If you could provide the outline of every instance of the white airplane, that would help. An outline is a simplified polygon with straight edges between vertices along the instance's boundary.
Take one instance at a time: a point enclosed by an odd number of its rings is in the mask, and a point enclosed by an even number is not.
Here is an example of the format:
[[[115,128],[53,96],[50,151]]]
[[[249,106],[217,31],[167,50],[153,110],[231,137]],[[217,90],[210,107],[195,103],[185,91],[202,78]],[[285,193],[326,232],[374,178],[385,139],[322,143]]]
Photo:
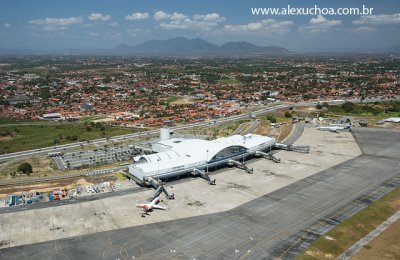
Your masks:
[[[153,209],[157,209],[166,210],[166,208],[162,206],[156,204],[160,202],[160,198],[158,197],[157,197],[149,203],[147,204],[136,204],[136,207],[139,208],[143,208],[144,213],[148,213],[147,212],[152,210]]]
[[[318,125],[317,130],[322,130],[338,133],[341,131],[347,130],[351,128],[352,127],[348,124],[344,125],[346,126],[319,126]]]

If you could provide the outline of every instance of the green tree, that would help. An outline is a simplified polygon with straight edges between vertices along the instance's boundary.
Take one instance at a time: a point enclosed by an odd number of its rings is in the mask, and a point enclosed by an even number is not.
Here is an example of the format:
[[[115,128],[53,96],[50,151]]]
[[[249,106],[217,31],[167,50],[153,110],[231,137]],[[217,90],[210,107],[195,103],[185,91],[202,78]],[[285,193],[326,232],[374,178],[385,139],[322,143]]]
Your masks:
[[[291,118],[292,116],[292,114],[291,113],[287,111],[286,113],[285,111],[285,117],[287,118]]]
[[[271,116],[267,116],[267,119],[272,123],[276,123],[277,121],[277,119],[276,118]]]
[[[354,103],[350,102],[344,102],[346,103],[342,104],[342,107],[346,114],[347,113],[354,112],[354,111],[356,107],[356,105]]]
[[[31,175],[29,174],[33,172],[33,170],[32,165],[26,162],[22,163],[22,164],[18,166],[17,170],[26,174]]]

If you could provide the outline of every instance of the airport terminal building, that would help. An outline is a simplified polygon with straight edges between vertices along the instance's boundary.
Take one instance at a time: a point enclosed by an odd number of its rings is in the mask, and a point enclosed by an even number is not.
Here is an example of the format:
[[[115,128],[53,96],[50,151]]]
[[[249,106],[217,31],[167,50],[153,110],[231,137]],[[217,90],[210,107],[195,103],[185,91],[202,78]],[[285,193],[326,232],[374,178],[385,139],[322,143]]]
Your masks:
[[[245,135],[237,135],[211,140],[175,138],[168,139],[163,138],[152,147],[156,153],[147,155],[138,156],[134,158],[134,164],[129,165],[129,175],[140,182],[145,180],[148,177],[159,179],[166,179],[175,177],[192,172],[195,168],[197,169],[204,170],[209,167],[225,166],[229,160],[241,160],[254,154],[258,151],[270,151],[276,142],[275,139],[265,136],[250,134]]]

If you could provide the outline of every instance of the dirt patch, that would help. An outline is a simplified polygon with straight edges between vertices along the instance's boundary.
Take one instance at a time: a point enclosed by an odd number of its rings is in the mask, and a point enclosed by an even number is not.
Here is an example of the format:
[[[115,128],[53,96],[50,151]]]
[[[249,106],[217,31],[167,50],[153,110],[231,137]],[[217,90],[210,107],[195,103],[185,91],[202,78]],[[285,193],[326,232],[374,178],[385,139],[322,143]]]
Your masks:
[[[282,141],[283,140],[290,134],[291,130],[292,130],[293,124],[290,123],[290,124],[282,126],[280,129],[280,133],[277,139],[278,141]]]
[[[116,181],[119,179],[114,175],[102,175],[100,176],[90,177],[86,177],[85,180],[87,183],[98,184],[102,182],[111,182]]]
[[[266,122],[262,121],[260,121],[260,123],[258,127],[257,127],[253,133],[255,134],[264,135],[268,135],[269,131],[270,133],[271,127],[271,126],[266,124]]]
[[[12,136],[0,136],[0,141],[4,141],[9,140],[15,138],[15,136],[10,137]]]
[[[189,105],[193,103],[192,101],[187,98],[177,98],[169,103],[171,104],[169,105]]]
[[[320,112],[323,110],[320,110],[315,107],[297,107],[296,110],[296,112],[300,113],[303,112],[311,113],[314,112]]]
[[[74,179],[72,179],[56,181],[45,183],[26,185],[20,186],[8,187],[0,188],[0,198],[3,198],[9,196],[9,194],[30,193],[34,192],[38,192],[47,193],[52,191],[53,189],[58,187],[70,189],[73,188],[80,186],[85,186],[93,184],[96,184],[85,178],[81,178],[79,179],[72,180]]]

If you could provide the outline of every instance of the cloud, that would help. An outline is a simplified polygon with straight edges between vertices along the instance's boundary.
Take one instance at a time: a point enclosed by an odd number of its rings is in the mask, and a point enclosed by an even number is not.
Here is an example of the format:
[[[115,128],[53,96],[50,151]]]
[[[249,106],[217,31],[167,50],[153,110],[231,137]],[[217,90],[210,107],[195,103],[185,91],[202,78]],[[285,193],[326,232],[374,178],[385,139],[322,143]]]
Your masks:
[[[81,17],[71,17],[67,18],[47,18],[43,19],[31,20],[27,23],[35,25],[42,26],[42,29],[46,31],[63,30],[67,29],[68,26],[81,24],[83,22],[83,18]]]
[[[358,25],[374,25],[393,24],[399,24],[400,22],[400,13],[396,13],[394,14],[382,14],[378,15],[362,16],[358,19],[353,21],[352,23]]]
[[[160,24],[160,28],[167,29],[195,29],[208,30],[218,25],[226,19],[217,13],[203,14],[195,14],[191,16],[176,12],[172,13],[167,13],[163,11],[159,11],[154,14],[153,18],[157,21],[162,21]]]
[[[170,14],[167,13],[163,11],[159,11],[155,13],[153,17],[156,21],[159,21],[167,19],[170,17]]]
[[[109,25],[114,27],[118,26],[118,23],[116,22],[112,22],[114,23],[110,23]]]
[[[262,31],[263,32],[279,33],[283,34],[287,33],[294,24],[292,21],[277,21],[273,19],[268,19],[264,20],[259,21],[246,24],[232,25],[225,25],[224,28],[226,31],[233,32],[241,32],[250,33],[254,32],[258,33]]]
[[[5,28],[10,28],[11,26],[11,24],[7,23],[6,23],[2,26]]]
[[[210,22],[221,22],[225,20],[225,18],[221,16],[217,13],[210,13],[212,14],[200,15],[197,14],[193,16],[193,19],[198,20],[202,20]]]
[[[376,28],[375,27],[367,26],[360,26],[356,28],[355,27],[354,31],[357,32],[365,33],[372,32],[376,31]]]
[[[89,32],[88,34],[91,36],[99,36],[100,34],[96,32]]]
[[[63,26],[68,26],[82,23],[83,21],[84,20],[80,17],[70,17],[68,18],[49,18],[34,20],[29,21],[30,24],[39,25],[44,25]]]
[[[318,15],[317,17],[313,18],[309,21],[308,25],[301,27],[300,30],[302,32],[318,33],[325,32],[329,32],[335,29],[336,29],[342,25],[342,20],[329,20],[322,16],[323,15]]]
[[[124,18],[127,20],[143,20],[149,18],[149,14],[146,12],[142,13],[138,12],[134,13],[130,14],[132,15],[128,15]]]
[[[170,15],[169,19],[176,21],[179,20],[183,20],[188,18],[187,16],[181,13],[174,12],[172,15]]]
[[[88,15],[88,19],[92,21],[107,21],[111,19],[111,16],[109,15],[107,15],[99,13],[92,13],[89,17]]]

